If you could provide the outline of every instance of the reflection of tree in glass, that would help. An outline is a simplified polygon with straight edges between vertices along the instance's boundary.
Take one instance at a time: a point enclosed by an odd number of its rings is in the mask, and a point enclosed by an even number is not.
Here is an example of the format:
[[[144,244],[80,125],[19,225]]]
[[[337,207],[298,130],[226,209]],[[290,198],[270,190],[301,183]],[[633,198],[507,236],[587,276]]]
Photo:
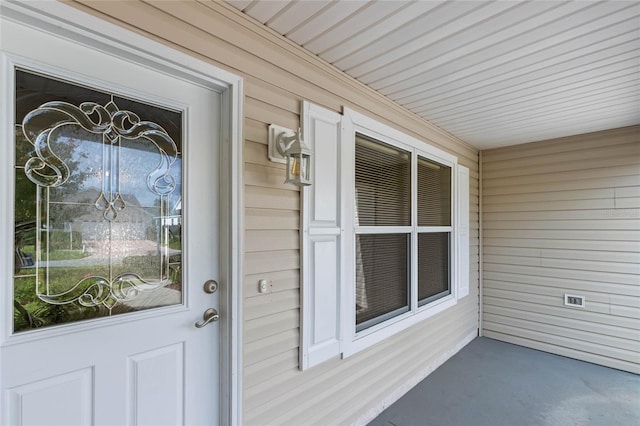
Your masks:
[[[16,237],[20,236],[26,245],[32,241],[35,236],[34,232],[36,217],[36,185],[27,179],[22,168],[16,168],[15,191],[15,215]],[[23,166],[27,159],[35,152],[33,147],[24,136],[20,127],[16,127],[15,135],[16,141],[16,165],[19,167]],[[32,235],[27,236],[28,232]],[[26,241],[28,239],[32,240]]]
[[[34,147],[25,137],[20,126],[16,126],[15,133],[16,156],[14,238],[15,248],[14,271],[17,275],[25,267],[32,266],[35,255],[35,249],[37,218],[37,185],[27,178],[23,168],[26,161],[36,154]],[[87,309],[72,305],[50,305],[37,298],[35,276],[16,280],[14,284],[14,331],[78,319],[100,316],[100,309]],[[51,147],[58,157],[62,158],[72,172],[67,181],[57,188],[49,188],[50,199],[64,199],[64,194],[77,193],[91,172],[82,163],[88,158],[88,154],[77,148],[87,139],[96,139],[78,126],[63,126],[64,132],[51,139]],[[50,228],[62,228],[65,222],[70,222],[83,211],[84,207],[79,205],[50,204],[48,207]],[[81,240],[75,232],[76,242],[69,248],[80,249]],[[46,241],[51,239],[43,239],[43,250],[47,250]],[[94,203],[90,199],[86,203]],[[53,241],[57,241],[54,234]],[[51,230],[55,233],[60,231]],[[64,233],[66,239],[68,234]]]
[[[114,130],[104,133],[95,133],[56,115],[74,109],[73,105],[81,105],[74,100],[63,98],[69,104],[47,103],[53,95],[37,91],[39,102],[26,103],[32,96],[19,95],[16,107],[25,119],[25,130],[34,142],[39,134],[48,136],[47,140],[38,139],[39,153],[25,137],[20,126],[16,126],[15,233],[16,262],[14,328],[43,326],[72,321],[81,317],[104,316],[104,309],[87,309],[69,301],[61,305],[50,305],[39,299],[36,288],[45,293],[42,283],[46,280],[46,295],[60,298],[70,290],[78,291],[86,278],[104,278],[111,284],[118,274],[131,272],[125,266],[126,260],[145,259],[142,277],[160,283],[170,275],[179,287],[180,265],[180,207],[175,207],[181,199],[181,173],[179,150],[172,142],[151,137],[128,139],[125,133],[119,138]],[[177,134],[179,138],[180,114],[173,112],[172,123],[178,123]],[[52,116],[55,123],[46,129],[52,129],[50,135],[42,132]],[[163,143],[177,151],[167,157]],[[109,266],[108,272],[98,272],[98,263]],[[33,266],[43,267],[37,282]],[[44,168],[36,161],[26,162],[39,155]],[[96,124],[99,118],[95,113],[89,118]],[[40,241],[41,253],[36,253],[36,241]],[[87,262],[73,262],[85,256],[86,247]],[[106,105],[110,113],[118,107]],[[118,306],[116,310],[129,310],[127,306]],[[108,203],[108,209],[99,201],[106,199]],[[34,182],[42,179],[40,189]],[[106,216],[115,209],[117,214]]]
[[[65,133],[53,139],[51,146],[56,155],[63,159],[72,172],[68,179],[59,187],[51,187],[49,196],[53,199],[61,199],[64,194],[77,192],[81,187],[91,171],[82,166],[84,160],[88,158],[88,154],[78,149],[79,145],[86,140],[87,132],[76,126],[64,126]],[[15,220],[16,224],[28,221],[35,221],[36,210],[35,205],[36,195],[36,185],[24,176],[23,168],[27,155],[34,155],[33,145],[25,138],[21,130],[16,128],[16,151],[17,155],[16,162],[17,167],[16,188]],[[54,208],[50,213],[50,219],[61,223],[66,219],[57,215]],[[67,210],[66,214],[73,217],[73,213]]]
[[[36,208],[36,199],[37,186],[26,177],[22,168],[28,156],[35,155],[33,145],[27,140],[19,127],[16,127],[16,156],[15,211],[15,226],[16,244],[31,245],[35,244]],[[49,197],[53,200],[63,200],[66,194],[77,193],[90,172],[82,164],[89,155],[78,148],[88,137],[93,139],[92,135],[77,126],[62,126],[63,131],[53,137],[51,141],[51,147],[57,156],[63,159],[72,172],[66,182],[58,187],[49,188]],[[76,204],[65,205],[52,203],[48,207],[48,215],[49,227],[62,229],[65,222],[69,222],[82,213],[84,208]],[[92,204],[94,200],[87,200],[80,201]]]

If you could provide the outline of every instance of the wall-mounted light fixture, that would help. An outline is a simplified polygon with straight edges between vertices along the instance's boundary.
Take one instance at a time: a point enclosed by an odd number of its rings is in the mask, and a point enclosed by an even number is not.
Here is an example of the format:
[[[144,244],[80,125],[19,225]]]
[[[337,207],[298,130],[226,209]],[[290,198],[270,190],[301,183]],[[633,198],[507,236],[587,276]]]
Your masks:
[[[286,176],[285,183],[289,183],[298,186],[306,186],[311,185],[311,160],[312,152],[306,145],[302,139],[300,129],[296,132],[286,128],[272,124],[269,127],[269,136],[268,153],[270,161],[282,163],[286,164]]]

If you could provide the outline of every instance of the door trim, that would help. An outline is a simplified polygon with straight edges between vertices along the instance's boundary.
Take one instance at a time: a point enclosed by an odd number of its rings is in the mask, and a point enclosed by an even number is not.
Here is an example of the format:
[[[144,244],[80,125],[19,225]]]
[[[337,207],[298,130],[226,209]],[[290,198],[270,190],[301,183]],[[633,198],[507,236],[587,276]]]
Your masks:
[[[58,37],[69,39],[92,48],[218,91],[222,99],[222,115],[221,119],[222,135],[220,178],[220,307],[221,316],[220,327],[220,420],[223,425],[242,425],[242,305],[241,301],[243,206],[242,195],[242,118],[243,82],[242,78],[189,55],[60,2],[17,3],[12,1],[0,1],[0,14],[2,18],[39,29]],[[3,270],[11,270],[9,255],[0,261]],[[0,224],[7,224],[7,209],[0,209]],[[2,77],[0,84],[2,92],[9,90],[7,79]],[[8,130],[2,129],[2,135],[8,135]],[[12,117],[0,117],[6,120]]]

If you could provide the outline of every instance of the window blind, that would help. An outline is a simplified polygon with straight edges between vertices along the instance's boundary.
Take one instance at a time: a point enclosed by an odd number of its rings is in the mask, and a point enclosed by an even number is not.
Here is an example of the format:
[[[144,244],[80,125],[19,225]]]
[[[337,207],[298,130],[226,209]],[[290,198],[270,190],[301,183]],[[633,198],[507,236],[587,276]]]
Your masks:
[[[418,226],[451,226],[451,168],[420,157],[418,157],[417,167],[418,171]]]
[[[450,293],[450,273],[449,256],[450,250],[449,246],[450,236],[450,232],[438,232],[434,233],[420,233],[418,236],[418,299],[421,305],[434,299]]]
[[[356,238],[356,320],[357,330],[363,329],[409,310],[409,248],[410,234],[358,234]]]
[[[355,160],[356,212],[355,225],[360,226],[409,226],[411,219],[410,182],[411,176],[409,152],[378,142],[374,142],[363,136],[356,133]]]

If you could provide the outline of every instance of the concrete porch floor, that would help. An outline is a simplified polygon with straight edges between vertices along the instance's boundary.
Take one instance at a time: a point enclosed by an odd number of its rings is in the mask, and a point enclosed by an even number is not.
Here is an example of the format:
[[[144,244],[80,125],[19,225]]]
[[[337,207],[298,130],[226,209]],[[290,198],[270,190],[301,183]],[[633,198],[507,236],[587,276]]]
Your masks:
[[[629,373],[486,338],[481,337],[474,340],[371,422],[368,426],[425,426],[429,425],[448,426],[563,426],[567,425],[640,426],[640,376]]]

